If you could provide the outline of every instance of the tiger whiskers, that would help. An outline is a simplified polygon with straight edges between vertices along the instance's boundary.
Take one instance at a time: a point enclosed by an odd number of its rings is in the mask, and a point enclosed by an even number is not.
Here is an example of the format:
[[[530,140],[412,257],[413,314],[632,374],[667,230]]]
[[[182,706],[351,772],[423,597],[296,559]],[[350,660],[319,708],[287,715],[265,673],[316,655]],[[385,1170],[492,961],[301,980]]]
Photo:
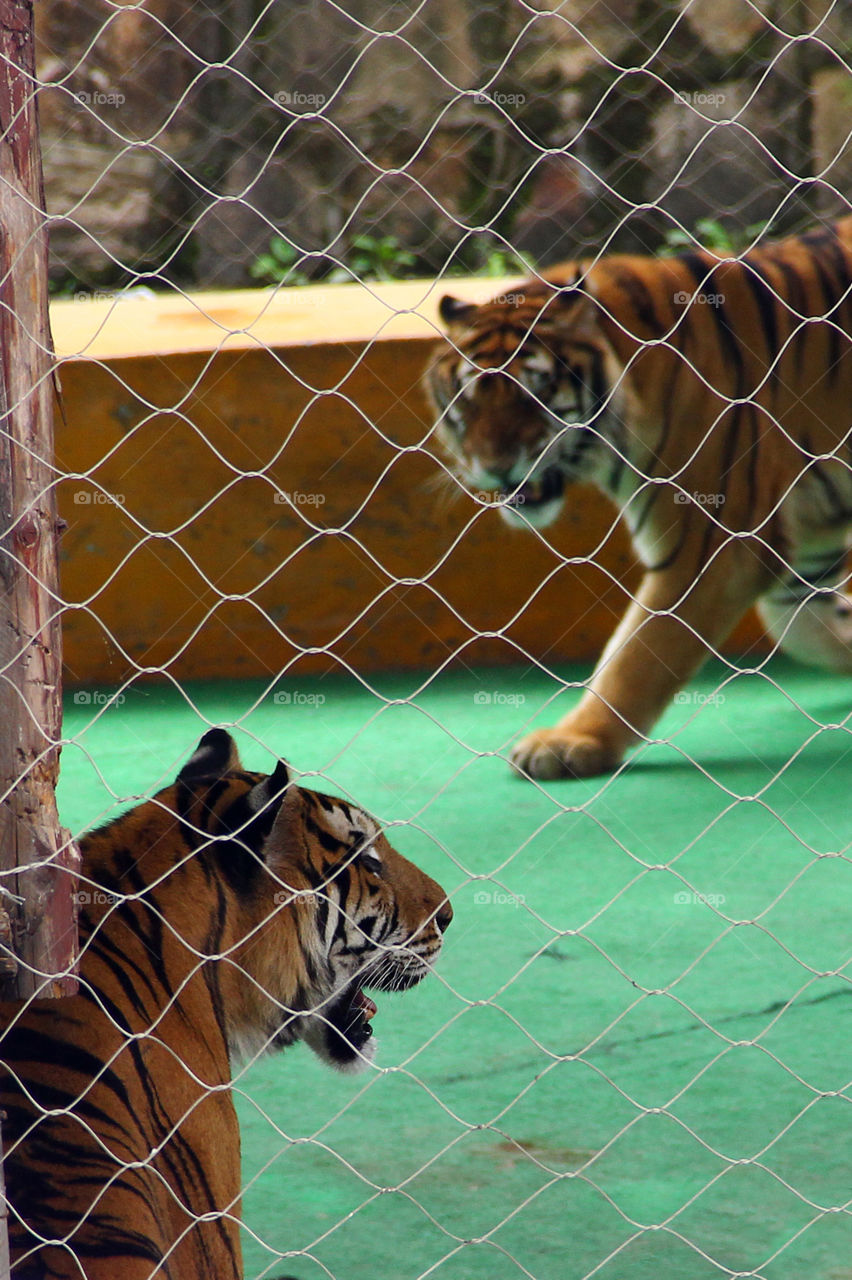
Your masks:
[[[467,481],[460,466],[456,467],[442,468],[422,482],[421,491],[426,495],[435,495],[433,504],[435,512],[439,518],[445,515],[458,501],[461,495],[467,488]]]

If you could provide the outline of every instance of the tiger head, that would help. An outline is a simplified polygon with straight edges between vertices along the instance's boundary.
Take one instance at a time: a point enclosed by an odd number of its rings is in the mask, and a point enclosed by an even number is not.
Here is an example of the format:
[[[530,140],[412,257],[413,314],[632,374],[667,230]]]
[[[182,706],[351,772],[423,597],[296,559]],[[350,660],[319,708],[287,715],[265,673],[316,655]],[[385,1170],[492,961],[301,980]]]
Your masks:
[[[440,437],[469,485],[502,492],[501,513],[509,523],[547,526],[561,511],[566,483],[594,479],[608,451],[603,431],[615,414],[621,366],[599,323],[597,305],[583,288],[536,281],[479,306],[444,296],[438,311],[449,332],[426,373],[425,388],[436,412]]]
[[[81,921],[84,937],[95,929],[116,933],[126,912],[124,940],[110,939],[124,951],[151,929],[134,914],[156,902],[156,912],[176,942],[167,963],[175,990],[183,990],[200,972],[217,993],[214,1003],[231,1057],[249,1058],[303,1038],[318,1055],[339,1069],[360,1069],[374,1054],[371,1022],[378,1009],[365,990],[393,992],[411,988],[431,971],[453,912],[443,888],[392,848],[376,819],[351,803],[295,785],[282,761],[270,776],[243,770],[233,739],[223,728],[207,732],[172,787],[82,841],[84,877],[108,890],[113,903],[127,897],[120,907],[100,909],[100,921]]]

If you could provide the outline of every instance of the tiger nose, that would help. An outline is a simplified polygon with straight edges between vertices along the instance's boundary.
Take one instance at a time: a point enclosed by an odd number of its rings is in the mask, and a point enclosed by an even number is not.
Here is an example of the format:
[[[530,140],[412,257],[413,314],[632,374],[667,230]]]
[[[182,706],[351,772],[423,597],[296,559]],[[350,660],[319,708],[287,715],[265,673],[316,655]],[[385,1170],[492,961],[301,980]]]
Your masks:
[[[443,904],[440,906],[435,915],[435,921],[437,926],[441,933],[444,933],[451,922],[453,918],[453,910],[448,900],[445,900]]]

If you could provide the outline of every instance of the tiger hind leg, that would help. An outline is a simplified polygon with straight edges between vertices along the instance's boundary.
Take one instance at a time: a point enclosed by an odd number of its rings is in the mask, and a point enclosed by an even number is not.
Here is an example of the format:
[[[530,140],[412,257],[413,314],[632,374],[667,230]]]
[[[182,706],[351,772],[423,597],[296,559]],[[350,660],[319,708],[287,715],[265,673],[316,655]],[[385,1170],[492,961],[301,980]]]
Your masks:
[[[842,673],[852,673],[852,598],[837,588],[848,580],[845,572],[846,550],[833,548],[830,552],[809,557],[776,583],[759,601],[758,610],[767,631],[781,651],[804,663]]]

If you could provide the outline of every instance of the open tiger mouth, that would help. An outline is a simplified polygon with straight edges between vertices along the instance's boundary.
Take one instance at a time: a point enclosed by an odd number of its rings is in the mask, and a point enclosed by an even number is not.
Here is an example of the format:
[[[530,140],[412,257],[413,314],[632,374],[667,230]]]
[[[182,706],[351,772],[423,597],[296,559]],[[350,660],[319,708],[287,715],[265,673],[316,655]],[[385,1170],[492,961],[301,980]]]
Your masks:
[[[548,467],[538,479],[525,482],[512,494],[511,501],[519,506],[535,508],[559,499],[563,496],[565,485],[565,479],[561,470],[556,467]]]
[[[420,982],[432,970],[429,961],[408,959],[398,965],[389,965],[386,956],[381,956],[378,964],[368,965],[331,1000],[316,1011],[316,1020],[310,1016],[304,1037],[313,1050],[328,1062],[343,1070],[357,1070],[372,1058],[372,1024],[377,1012],[375,1001],[365,994],[365,986],[381,991],[404,991]]]
[[[345,1063],[362,1054],[373,1034],[372,1021],[378,1012],[376,1004],[364,991],[364,985],[379,990],[400,992],[419,984],[430,970],[430,964],[424,962],[389,969],[382,966],[376,971],[362,970],[358,981],[351,981],[327,1008],[324,1015],[326,1030],[326,1046],[331,1057],[340,1063]]]
[[[328,1023],[330,1049],[334,1056],[350,1057],[353,1050],[361,1052],[373,1033],[371,1022],[378,1010],[374,1001],[367,996],[360,987],[353,983],[348,986],[341,995],[329,1008],[326,1015]]]

